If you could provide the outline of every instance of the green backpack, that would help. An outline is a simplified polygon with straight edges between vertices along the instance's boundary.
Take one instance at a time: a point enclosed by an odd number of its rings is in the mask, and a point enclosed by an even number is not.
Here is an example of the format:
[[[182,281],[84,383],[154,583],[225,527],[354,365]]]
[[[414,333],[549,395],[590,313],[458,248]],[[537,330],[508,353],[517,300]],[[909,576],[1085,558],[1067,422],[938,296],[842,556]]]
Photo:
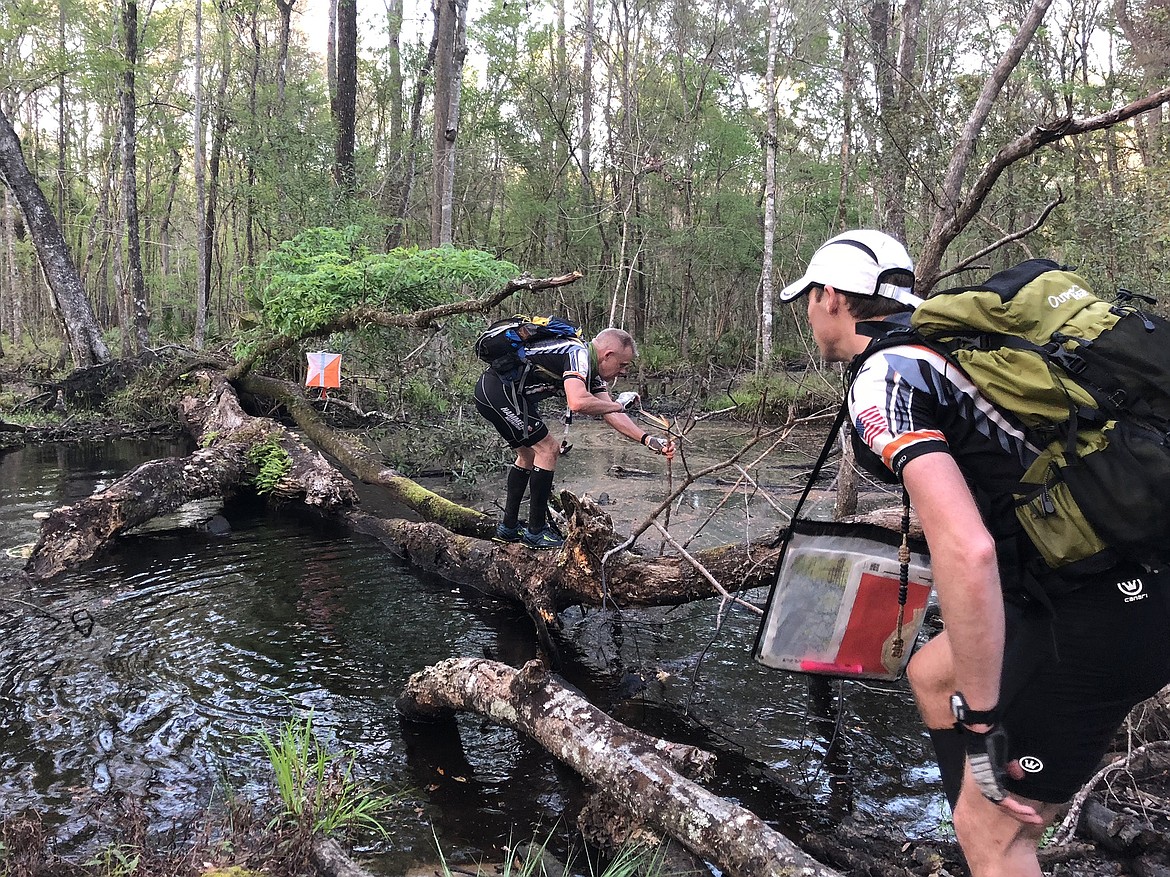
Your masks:
[[[1049,567],[1075,576],[1103,569],[1124,558],[1159,567],[1170,560],[1170,323],[1133,306],[1134,295],[1121,289],[1116,304],[1095,297],[1083,277],[1051,261],[1038,258],[997,273],[978,286],[937,292],[913,313],[912,333],[953,360],[995,406],[1015,416],[1031,433],[1032,444],[1043,449],[1014,492],[1017,518]]]

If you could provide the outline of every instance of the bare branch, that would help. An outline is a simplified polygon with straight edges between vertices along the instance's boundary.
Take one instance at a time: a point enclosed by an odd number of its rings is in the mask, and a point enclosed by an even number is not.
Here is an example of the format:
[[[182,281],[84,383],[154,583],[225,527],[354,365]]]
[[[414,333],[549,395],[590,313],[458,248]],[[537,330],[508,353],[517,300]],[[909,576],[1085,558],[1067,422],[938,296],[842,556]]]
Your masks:
[[[730,601],[745,608],[758,615],[763,615],[763,609],[728,592],[714,576],[676,540],[664,526],[655,520],[653,524],[667,542],[678,551],[683,558],[723,597],[725,601]]]
[[[974,262],[1010,243],[1023,239],[1041,227],[1055,208],[1061,204],[1065,203],[1066,199],[1062,192],[1058,190],[1058,197],[1047,204],[1035,221],[1029,226],[1014,233],[1006,234],[998,240],[959,262],[947,271],[939,273],[936,278],[935,283],[945,278],[961,272]]]
[[[942,254],[979,211],[996,182],[1007,168],[1049,144],[1064,138],[1110,127],[1170,101],[1170,85],[1125,105],[1095,116],[1080,119],[1064,118],[1037,126],[1001,148],[980,174],[964,200],[945,201],[925,244],[919,263],[918,288],[921,294],[928,294],[938,280]]]

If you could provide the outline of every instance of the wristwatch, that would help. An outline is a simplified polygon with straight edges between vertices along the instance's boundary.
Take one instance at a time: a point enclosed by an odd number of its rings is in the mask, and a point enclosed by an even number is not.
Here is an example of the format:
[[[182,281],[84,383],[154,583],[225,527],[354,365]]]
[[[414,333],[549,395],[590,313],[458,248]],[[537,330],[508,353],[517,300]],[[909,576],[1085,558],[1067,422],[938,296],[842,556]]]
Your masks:
[[[954,692],[950,698],[951,711],[957,722],[963,725],[977,725],[981,724],[992,725],[996,724],[998,720],[998,707],[993,707],[988,710],[974,710],[970,708],[961,692]]]

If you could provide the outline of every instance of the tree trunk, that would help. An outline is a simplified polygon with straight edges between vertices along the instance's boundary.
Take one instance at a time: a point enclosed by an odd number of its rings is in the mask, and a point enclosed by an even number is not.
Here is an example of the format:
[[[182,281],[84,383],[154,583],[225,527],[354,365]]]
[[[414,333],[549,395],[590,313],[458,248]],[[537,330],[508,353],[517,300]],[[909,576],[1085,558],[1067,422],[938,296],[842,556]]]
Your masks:
[[[160,221],[159,231],[160,273],[165,279],[172,274],[171,253],[170,226],[178,184],[182,168],[182,160],[178,150],[172,149],[172,167],[162,217]]]
[[[67,342],[74,364],[81,367],[108,361],[109,353],[60,229],[54,218],[52,207],[29,170],[22,153],[19,140],[7,116],[0,108],[0,178],[9,186],[19,203],[64,325]]]
[[[67,164],[69,128],[67,121],[68,102],[67,89],[67,65],[62,64],[58,76],[58,92],[57,145],[58,149],[57,164],[57,222],[62,229],[66,228],[65,206],[67,199]],[[58,49],[62,58],[69,57],[66,45],[66,16],[64,0],[58,0]]]
[[[776,100],[776,82],[775,71],[779,37],[779,0],[768,0],[768,33],[765,87],[767,126],[765,138],[764,210],[763,219],[763,247],[760,285],[760,326],[757,371],[769,371],[772,365],[773,331],[773,284],[776,194],[775,174],[778,119]]]
[[[440,237],[442,244],[451,244],[453,240],[456,145],[460,122],[463,70],[467,52],[466,31],[469,0],[454,0],[455,25],[451,66],[449,104],[446,119],[446,126],[443,134],[446,145],[444,152],[443,185],[444,198],[441,209]]]
[[[214,263],[215,241],[217,225],[221,159],[228,126],[227,92],[231,70],[231,43],[227,5],[221,5],[217,19],[220,55],[220,74],[215,97],[215,121],[212,127],[211,149],[208,160],[206,176],[206,199],[203,220],[200,226],[202,232],[199,262],[203,267],[200,276],[201,283],[197,291],[197,315],[202,312],[202,322],[197,319],[195,343],[196,350],[203,348],[211,318],[212,267]]]
[[[130,472],[105,489],[73,505],[56,508],[42,526],[41,536],[25,568],[36,577],[47,578],[94,557],[116,535],[194,499],[229,495],[237,490],[249,472],[248,451],[274,437],[293,461],[289,473],[276,485],[280,495],[326,511],[355,503],[353,487],[320,456],[273,420],[252,418],[242,410],[233,391],[221,375],[201,375],[204,391],[196,397],[185,397],[180,404],[180,418],[201,447],[188,457],[151,461]]]
[[[291,17],[295,4],[295,0],[275,0],[280,18],[278,40],[277,75],[277,89],[279,109],[283,111],[285,104],[285,95],[287,79],[288,62],[291,33]]]
[[[6,253],[5,284],[7,295],[3,297],[3,315],[9,338],[13,345],[19,345],[24,331],[22,300],[23,292],[16,252],[15,206],[10,192],[5,188],[4,195],[4,232]]]
[[[673,838],[730,877],[838,877],[838,873],[820,864],[751,812],[734,803],[714,795],[685,774],[701,777],[708,773],[714,757],[695,748],[653,738],[613,720],[553,677],[536,661],[519,670],[486,659],[449,659],[411,676],[398,702],[399,711],[409,720],[445,718],[455,711],[470,711],[489,717],[528,736],[569,766],[636,819]]]
[[[126,230],[126,283],[124,295],[127,303],[126,311],[132,322],[132,340],[134,352],[139,353],[149,347],[149,317],[141,255],[140,222],[138,205],[136,116],[136,74],[138,55],[138,11],[137,0],[123,0],[122,15],[124,46],[124,65],[121,100],[122,109],[123,211]]]
[[[450,215],[452,192],[446,188],[447,156],[453,145],[448,139],[449,118],[452,102],[453,76],[453,63],[455,52],[455,36],[458,16],[456,10],[457,0],[434,0],[433,9],[436,19],[436,33],[437,43],[434,68],[434,120],[432,134],[432,169],[431,246],[437,247],[451,242],[449,238],[444,239],[444,216]]]
[[[391,207],[389,211],[390,221],[386,241],[386,250],[391,250],[401,245],[417,169],[417,155],[421,137],[423,103],[427,82],[433,74],[439,38],[439,23],[436,17],[435,27],[425,60],[416,81],[411,114],[409,139],[405,146],[405,156],[401,177],[392,185]]]
[[[334,178],[343,198],[347,199],[353,196],[356,186],[355,150],[356,100],[358,71],[357,52],[357,0],[337,0],[336,98],[334,102],[334,119],[336,130]]]
[[[196,2],[194,32],[193,167],[196,195],[196,209],[195,213],[196,229],[195,323],[193,342],[196,349],[202,349],[206,333],[207,311],[207,298],[206,291],[209,287],[208,232],[207,228],[204,153],[203,90],[203,67],[202,34],[203,27],[202,2]]]

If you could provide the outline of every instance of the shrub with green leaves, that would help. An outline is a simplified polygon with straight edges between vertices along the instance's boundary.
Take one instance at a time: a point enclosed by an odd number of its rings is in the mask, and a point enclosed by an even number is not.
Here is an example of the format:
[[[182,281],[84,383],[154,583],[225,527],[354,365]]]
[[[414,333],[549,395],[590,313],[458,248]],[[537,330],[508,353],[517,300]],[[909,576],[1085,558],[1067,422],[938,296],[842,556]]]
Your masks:
[[[356,225],[340,229],[326,227],[310,228],[272,250],[256,271],[255,304],[261,311],[263,326],[277,333],[292,336],[304,336],[357,306],[367,306],[403,313],[495,290],[520,273],[517,266],[476,249],[402,247],[386,253],[373,253],[362,241],[362,229]]]

